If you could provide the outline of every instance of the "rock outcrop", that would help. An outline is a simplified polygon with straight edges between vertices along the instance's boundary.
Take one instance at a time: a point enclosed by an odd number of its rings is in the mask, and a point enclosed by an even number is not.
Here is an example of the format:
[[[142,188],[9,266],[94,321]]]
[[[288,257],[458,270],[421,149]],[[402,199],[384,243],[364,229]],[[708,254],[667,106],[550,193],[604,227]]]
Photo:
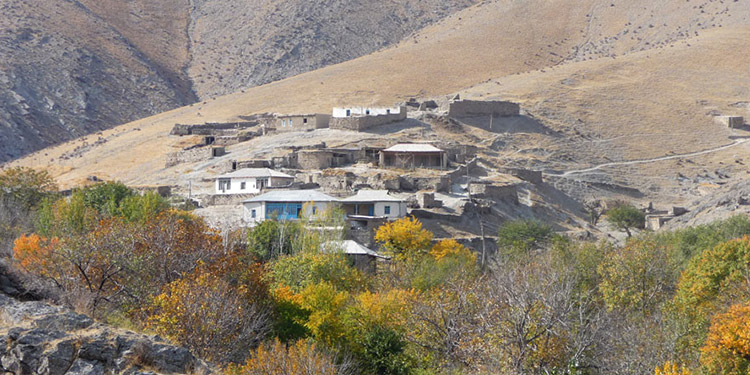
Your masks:
[[[0,294],[0,373],[20,375],[33,374],[55,375],[132,374],[210,374],[215,372],[211,367],[191,354],[187,349],[170,345],[158,337],[152,337],[112,328],[94,321],[88,317],[63,308],[39,301],[28,301],[22,302],[4,294]]]

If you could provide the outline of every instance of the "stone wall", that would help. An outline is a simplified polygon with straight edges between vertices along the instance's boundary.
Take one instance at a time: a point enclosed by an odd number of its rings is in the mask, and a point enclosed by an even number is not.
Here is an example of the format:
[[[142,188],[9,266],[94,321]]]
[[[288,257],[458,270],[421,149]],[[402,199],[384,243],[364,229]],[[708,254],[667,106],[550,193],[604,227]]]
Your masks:
[[[484,115],[487,116],[492,115],[501,117],[504,116],[516,116],[520,114],[520,108],[519,104],[505,101],[485,101],[463,100],[461,101],[455,101],[450,103],[449,112],[449,117],[480,116]]]
[[[331,129],[351,130],[356,131],[361,131],[375,127],[391,123],[405,120],[407,116],[406,114],[406,110],[402,110],[400,113],[371,116],[351,117],[336,117],[331,119],[330,124]]]
[[[472,183],[469,187],[469,193],[471,194],[472,198],[485,199],[496,201],[502,200],[518,204],[517,187],[515,184],[508,184],[504,185],[481,183]]]
[[[176,135],[180,136],[189,135],[224,135],[226,130],[234,130],[243,129],[259,125],[259,121],[240,121],[242,122],[220,123],[190,124],[176,124],[170,133],[170,135]]]
[[[727,127],[736,129],[744,127],[744,118],[740,116],[715,116],[715,121]]]
[[[190,148],[168,154],[166,160],[165,167],[169,167],[183,163],[188,163],[209,160],[215,157],[221,156],[226,153],[224,147],[196,147],[194,148]]]
[[[518,178],[525,181],[535,184],[539,184],[543,182],[543,177],[541,171],[536,171],[527,169],[519,168],[501,168],[497,170],[500,171],[498,172],[509,174]]]

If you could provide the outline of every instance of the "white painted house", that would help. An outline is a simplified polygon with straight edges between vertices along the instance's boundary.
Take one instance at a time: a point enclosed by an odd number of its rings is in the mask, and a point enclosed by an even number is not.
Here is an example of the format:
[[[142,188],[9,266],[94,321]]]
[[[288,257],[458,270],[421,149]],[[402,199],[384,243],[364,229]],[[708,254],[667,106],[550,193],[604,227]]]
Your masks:
[[[396,197],[389,195],[388,190],[375,190],[363,189],[358,191],[356,195],[340,200],[343,208],[348,216],[356,216],[385,217],[391,219],[401,218],[407,215],[407,207],[405,201]]]
[[[302,216],[311,217],[324,212],[332,205],[338,203],[339,199],[315,190],[280,190],[269,192],[247,200],[243,201],[244,213],[244,218],[247,223],[253,224],[261,222],[268,219],[285,220],[297,220]]]
[[[283,187],[291,185],[294,181],[294,177],[268,168],[245,168],[233,172],[216,177],[215,188],[217,194],[252,194],[261,192],[264,188],[271,187]]]
[[[396,107],[337,107],[333,108],[333,117],[336,118],[355,117],[384,115],[401,114],[401,111],[406,111],[405,107],[394,106]]]

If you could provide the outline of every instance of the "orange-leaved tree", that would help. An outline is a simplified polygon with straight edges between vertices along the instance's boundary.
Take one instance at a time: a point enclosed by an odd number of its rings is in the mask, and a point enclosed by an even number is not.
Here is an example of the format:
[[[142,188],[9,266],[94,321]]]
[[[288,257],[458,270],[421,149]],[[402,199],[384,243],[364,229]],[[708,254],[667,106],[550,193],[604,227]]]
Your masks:
[[[732,305],[727,312],[718,314],[713,317],[706,342],[702,348],[700,361],[704,368],[706,373],[712,375],[744,375],[749,373],[750,369],[750,303]]]

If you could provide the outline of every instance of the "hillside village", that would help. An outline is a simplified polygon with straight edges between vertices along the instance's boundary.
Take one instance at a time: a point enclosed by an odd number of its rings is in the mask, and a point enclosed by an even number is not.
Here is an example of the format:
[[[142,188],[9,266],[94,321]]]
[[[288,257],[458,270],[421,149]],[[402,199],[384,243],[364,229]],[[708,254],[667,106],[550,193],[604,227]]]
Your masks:
[[[266,219],[292,220],[322,212],[330,206],[340,206],[346,214],[348,236],[363,246],[375,249],[374,233],[383,222],[411,215],[421,220],[441,238],[457,238],[476,250],[495,251],[494,237],[499,225],[522,212],[533,217],[531,204],[526,195],[537,186],[543,188],[542,171],[500,166],[481,158],[476,146],[450,139],[416,140],[411,136],[387,134],[397,129],[429,126],[424,119],[458,129],[462,121],[487,130],[501,129],[508,124],[526,121],[518,104],[504,101],[462,100],[458,95],[444,102],[411,100],[394,107],[335,107],[330,114],[262,114],[234,123],[176,124],[170,136],[190,139],[194,143],[168,155],[165,167],[172,168],[184,163],[211,163],[207,174],[190,180],[187,195],[198,203],[198,212],[223,230],[251,227]],[[251,154],[250,139],[263,144],[263,139],[276,135],[308,133],[346,130],[350,141],[334,140],[313,144],[291,144]],[[186,194],[184,182],[174,190]]]

